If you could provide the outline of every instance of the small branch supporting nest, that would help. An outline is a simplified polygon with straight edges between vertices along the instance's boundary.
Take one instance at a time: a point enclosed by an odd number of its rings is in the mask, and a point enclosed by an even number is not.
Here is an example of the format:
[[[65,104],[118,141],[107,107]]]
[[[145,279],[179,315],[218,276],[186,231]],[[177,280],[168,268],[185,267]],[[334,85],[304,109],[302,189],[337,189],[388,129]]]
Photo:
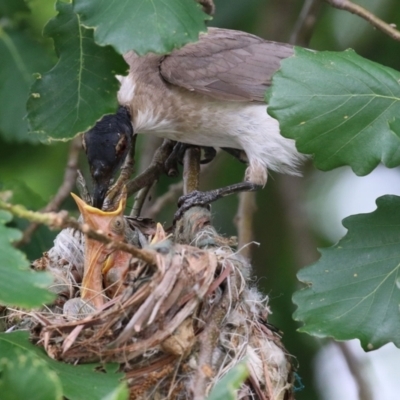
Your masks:
[[[44,224],[50,227],[59,229],[72,228],[84,233],[88,237],[109,245],[109,249],[118,249],[127,252],[149,264],[155,264],[155,256],[152,251],[141,249],[124,242],[116,241],[112,240],[101,232],[90,229],[87,224],[80,224],[76,219],[69,217],[67,212],[63,211],[58,213],[43,213],[30,211],[20,205],[11,205],[0,198],[0,209],[6,210],[18,217],[24,218],[39,224]]]

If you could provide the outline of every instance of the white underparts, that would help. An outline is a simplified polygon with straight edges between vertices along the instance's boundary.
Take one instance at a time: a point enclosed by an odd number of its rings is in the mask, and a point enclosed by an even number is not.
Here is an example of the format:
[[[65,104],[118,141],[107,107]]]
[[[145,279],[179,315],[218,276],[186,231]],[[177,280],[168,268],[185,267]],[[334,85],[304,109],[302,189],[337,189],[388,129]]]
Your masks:
[[[135,93],[136,85],[131,76],[121,79],[121,88],[118,94],[120,104],[129,105],[134,116],[132,121],[135,132],[152,134],[161,137],[201,146],[228,147],[242,149],[246,152],[250,165],[246,171],[246,180],[259,185],[265,185],[267,178],[267,169],[288,174],[298,174],[298,167],[304,157],[297,152],[294,141],[280,135],[278,122],[267,114],[267,105],[258,103],[223,101],[215,100],[207,96],[180,90],[172,90],[165,95],[158,98],[152,96],[151,102],[146,96],[139,96]]]

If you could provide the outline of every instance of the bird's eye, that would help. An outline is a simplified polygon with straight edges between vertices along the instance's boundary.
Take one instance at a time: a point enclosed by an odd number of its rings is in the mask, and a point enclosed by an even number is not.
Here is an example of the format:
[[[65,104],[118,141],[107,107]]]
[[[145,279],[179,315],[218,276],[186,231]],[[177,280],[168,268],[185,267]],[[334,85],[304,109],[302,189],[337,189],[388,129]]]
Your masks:
[[[125,226],[123,217],[117,217],[115,218],[114,218],[111,224],[111,228],[114,233],[117,234],[122,234]]]

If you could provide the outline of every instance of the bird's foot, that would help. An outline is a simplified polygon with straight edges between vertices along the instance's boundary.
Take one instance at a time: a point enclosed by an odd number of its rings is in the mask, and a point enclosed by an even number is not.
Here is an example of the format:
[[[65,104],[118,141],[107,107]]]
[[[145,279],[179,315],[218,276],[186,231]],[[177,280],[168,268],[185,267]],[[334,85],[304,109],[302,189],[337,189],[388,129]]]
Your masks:
[[[178,163],[182,164],[185,153],[188,148],[192,147],[194,146],[189,144],[177,142],[172,152],[168,158],[165,163],[165,168],[169,176],[176,176],[177,166]],[[200,146],[203,153],[204,158],[200,159],[200,164],[206,164],[210,162],[215,158],[216,154],[216,150],[212,147]],[[194,147],[199,147],[198,145]]]
[[[197,206],[208,206],[208,208],[210,203],[218,199],[218,192],[214,191],[201,192],[196,190],[186,195],[180,197],[178,201],[178,205],[179,209],[174,216],[174,222],[180,219],[184,213],[186,211],[192,207]]]
[[[193,206],[205,206],[223,197],[227,196],[231,194],[239,193],[245,191],[255,191],[261,188],[263,186],[246,181],[221,188],[205,192],[198,191],[194,191],[188,194],[183,196],[178,200],[178,204],[179,208],[174,217],[174,221],[176,221],[182,217],[183,213]]]

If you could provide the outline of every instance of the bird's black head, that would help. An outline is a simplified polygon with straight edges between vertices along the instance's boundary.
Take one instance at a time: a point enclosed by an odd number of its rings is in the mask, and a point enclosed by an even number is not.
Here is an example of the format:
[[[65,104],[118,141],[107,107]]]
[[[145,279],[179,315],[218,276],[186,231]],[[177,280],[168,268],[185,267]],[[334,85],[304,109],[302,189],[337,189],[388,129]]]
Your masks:
[[[116,114],[107,115],[97,122],[95,126],[84,134],[83,142],[87,157],[94,185],[93,190],[93,206],[98,208],[102,207],[105,196],[113,178],[120,168],[126,157],[131,147],[132,141],[133,131],[128,110],[124,107],[120,106]]]

